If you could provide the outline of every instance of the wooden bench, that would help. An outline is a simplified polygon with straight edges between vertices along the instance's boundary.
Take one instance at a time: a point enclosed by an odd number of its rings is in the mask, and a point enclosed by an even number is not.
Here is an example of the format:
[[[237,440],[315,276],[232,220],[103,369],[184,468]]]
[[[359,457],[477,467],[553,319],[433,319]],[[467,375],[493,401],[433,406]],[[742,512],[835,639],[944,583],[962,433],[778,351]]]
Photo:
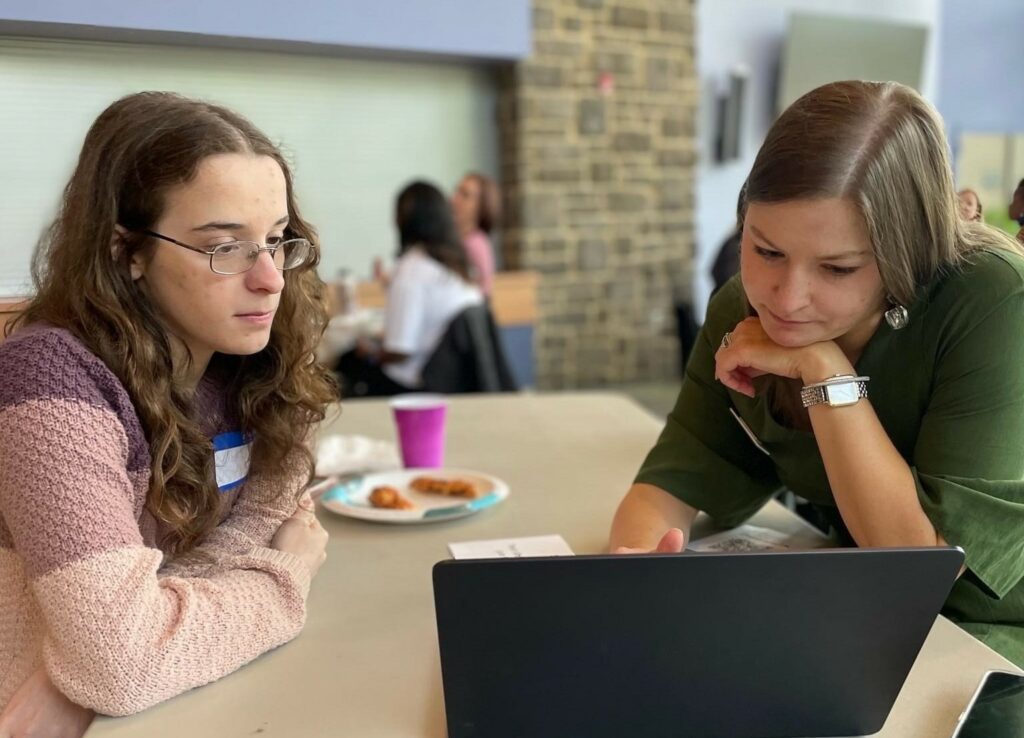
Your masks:
[[[537,320],[537,290],[539,282],[539,273],[531,271],[510,271],[495,273],[491,298],[491,308],[497,323],[502,326],[534,325]],[[356,299],[359,307],[376,308],[384,308],[386,301],[386,292],[377,281],[358,283],[356,287]]]
[[[530,271],[496,272],[491,297],[491,307],[502,334],[509,361],[519,383],[524,386],[533,386],[535,377],[533,342],[534,327],[537,321],[537,291],[539,283],[539,273]],[[371,308],[384,308],[386,300],[386,293],[378,282],[365,282],[357,284],[356,297],[359,306]],[[5,325],[17,315],[26,303],[24,299],[0,299],[0,341],[4,339],[3,332]]]
[[[511,368],[519,384],[524,387],[535,386],[535,375],[533,339],[535,326],[538,318],[537,293],[540,280],[539,273],[531,271],[506,271],[495,273],[490,301],[495,320],[501,330],[502,338]],[[377,281],[357,283],[355,292],[357,304],[361,307],[383,309],[386,303],[386,291]]]
[[[0,341],[4,340],[4,331],[7,323],[14,319],[20,312],[25,304],[24,299],[5,300],[0,298]]]

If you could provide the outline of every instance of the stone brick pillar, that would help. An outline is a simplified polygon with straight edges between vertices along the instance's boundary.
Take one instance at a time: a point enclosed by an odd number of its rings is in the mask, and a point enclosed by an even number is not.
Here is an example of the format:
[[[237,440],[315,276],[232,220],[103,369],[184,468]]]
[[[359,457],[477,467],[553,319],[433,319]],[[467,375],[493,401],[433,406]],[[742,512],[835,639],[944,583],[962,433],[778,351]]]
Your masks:
[[[676,378],[680,368],[673,303],[689,293],[694,236],[695,119],[698,96],[695,67],[694,0],[533,0],[534,54],[502,74],[499,115],[508,217],[503,235],[505,264],[510,268],[535,269],[542,273],[536,345],[538,386],[545,389],[600,386],[616,382]]]

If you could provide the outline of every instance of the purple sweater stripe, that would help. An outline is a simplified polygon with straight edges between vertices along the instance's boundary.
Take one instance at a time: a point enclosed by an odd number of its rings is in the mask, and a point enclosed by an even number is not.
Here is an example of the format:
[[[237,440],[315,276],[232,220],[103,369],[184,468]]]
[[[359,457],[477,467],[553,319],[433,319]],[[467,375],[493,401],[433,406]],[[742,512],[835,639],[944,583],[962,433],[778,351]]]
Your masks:
[[[135,486],[125,467],[126,449],[125,438],[116,422],[110,422],[110,412],[82,402],[50,400],[31,400],[0,411],[0,447],[10,450],[0,469],[0,507],[16,548],[25,557],[28,576],[34,577],[102,550],[128,545],[143,546],[139,525],[147,485]],[[91,480],[87,488],[82,488],[81,480]],[[47,468],[47,474],[38,474],[39,467]],[[66,523],[75,519],[74,527]]]
[[[127,466],[129,470],[149,469],[150,463],[148,444],[133,405],[123,386],[105,364],[67,331],[50,326],[31,326],[17,332],[0,346],[0,376],[5,380],[0,385],[0,412],[11,406],[34,400],[61,400],[90,405],[113,413],[124,428],[128,438]]]

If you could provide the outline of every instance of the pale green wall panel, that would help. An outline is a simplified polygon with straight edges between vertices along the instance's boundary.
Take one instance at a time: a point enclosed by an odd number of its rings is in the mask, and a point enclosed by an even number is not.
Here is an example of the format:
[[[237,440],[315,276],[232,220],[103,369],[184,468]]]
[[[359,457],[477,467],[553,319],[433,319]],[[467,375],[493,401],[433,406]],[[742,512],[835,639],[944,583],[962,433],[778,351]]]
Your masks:
[[[468,168],[494,174],[498,171],[494,80],[489,69],[455,64],[342,59],[332,57],[159,46],[0,38],[0,211],[7,245],[0,250],[0,294],[24,293],[30,255],[41,231],[53,217],[61,189],[70,174],[88,126],[105,106],[121,95],[144,89],[171,90],[225,104],[248,116],[284,148],[295,168],[297,190],[305,216],[319,228],[324,248],[321,272],[327,279],[344,267],[366,276],[373,258],[392,254],[396,242],[392,221],[392,198],[400,186],[416,176],[434,180],[448,192]]]

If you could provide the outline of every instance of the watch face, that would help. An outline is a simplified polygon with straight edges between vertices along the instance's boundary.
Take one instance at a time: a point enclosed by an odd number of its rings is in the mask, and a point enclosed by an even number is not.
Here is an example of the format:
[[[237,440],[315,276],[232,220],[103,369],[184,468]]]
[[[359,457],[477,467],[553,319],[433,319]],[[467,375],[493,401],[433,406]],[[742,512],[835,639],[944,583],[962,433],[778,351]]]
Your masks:
[[[833,406],[838,406],[851,405],[857,403],[859,399],[857,384],[854,382],[847,382],[841,384],[829,385],[825,387],[829,404]]]

